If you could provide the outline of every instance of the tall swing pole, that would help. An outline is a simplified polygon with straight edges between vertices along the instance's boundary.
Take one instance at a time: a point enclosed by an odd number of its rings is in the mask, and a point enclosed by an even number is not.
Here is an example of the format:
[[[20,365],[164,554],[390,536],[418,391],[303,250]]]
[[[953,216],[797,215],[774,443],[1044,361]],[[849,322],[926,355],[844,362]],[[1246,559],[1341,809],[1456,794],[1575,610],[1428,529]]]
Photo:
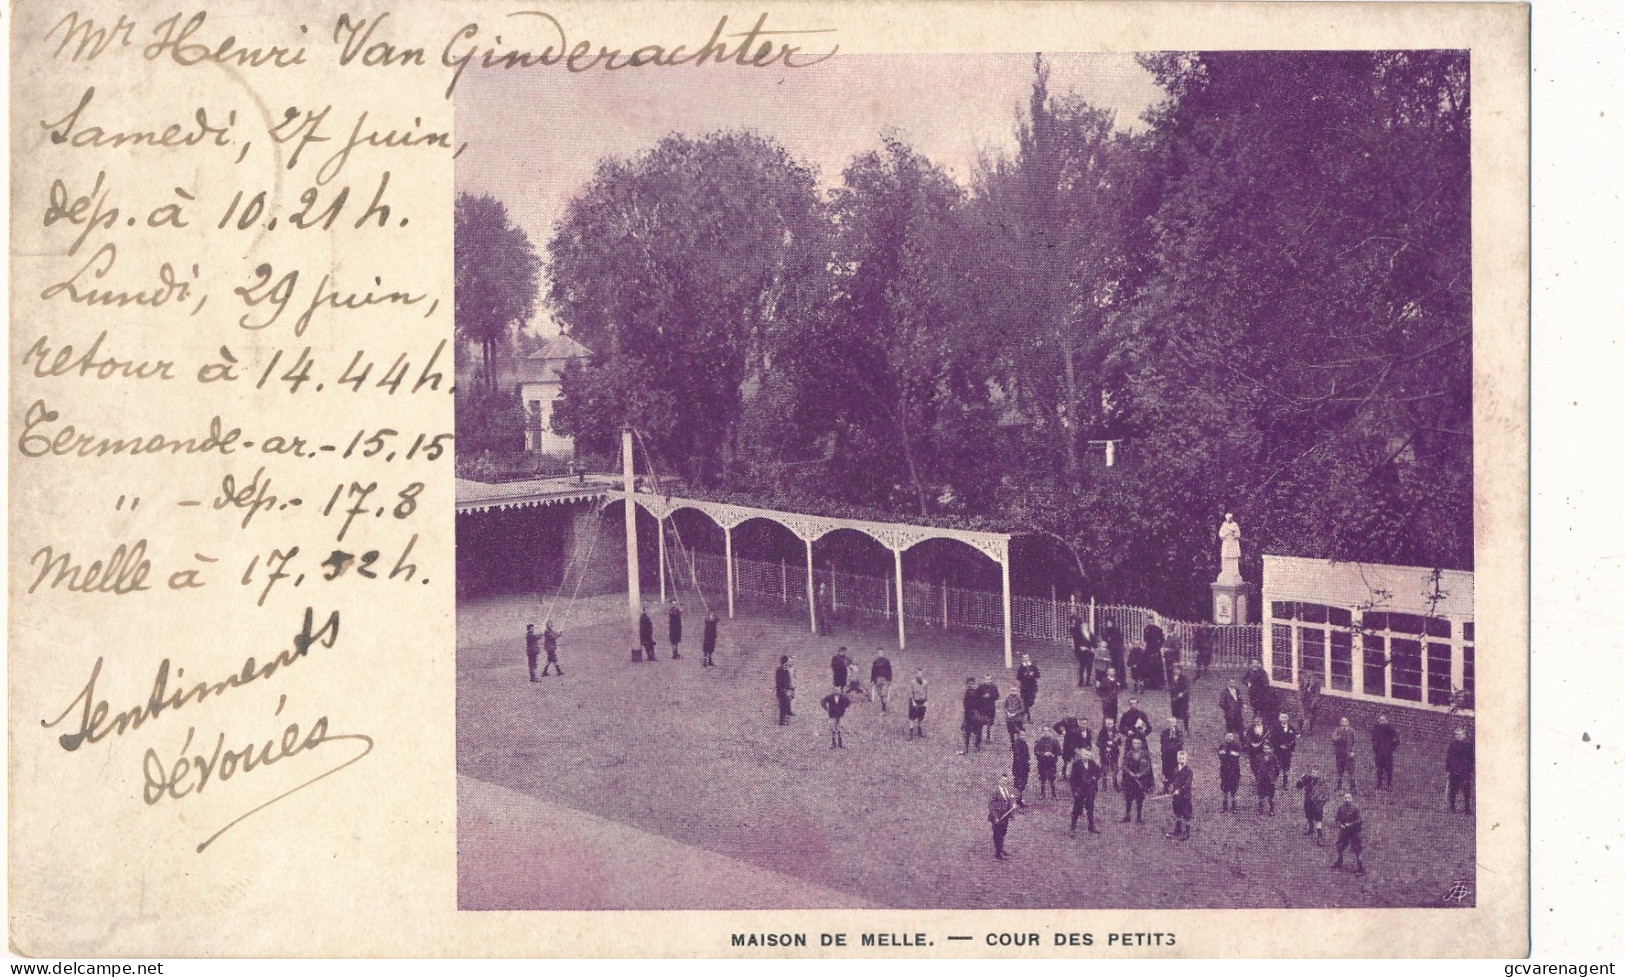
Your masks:
[[[657,548],[659,567],[660,600],[662,605],[667,602],[667,570],[665,546],[664,517],[656,516],[657,528]]]
[[[895,577],[897,600],[897,619],[898,647],[900,651],[906,648],[904,585],[902,557],[902,550],[894,547]]]
[[[811,632],[816,636],[818,629],[817,608],[812,547],[812,540],[808,539],[805,543],[806,548],[807,590],[809,605],[809,619]]]
[[[634,500],[634,470],[632,432],[631,427],[624,427],[622,433],[622,452],[625,530],[628,582],[628,604],[632,620],[636,622],[642,612],[640,588],[640,572],[636,528],[636,504]]]
[[[1002,604],[1004,623],[1004,654],[1006,668],[1013,668],[1013,632],[1011,582],[1009,544],[1006,539],[1000,564],[1002,573]]]
[[[735,600],[734,561],[730,526],[724,526],[725,546],[725,572],[727,593],[728,613],[729,618],[733,619],[735,615]]]

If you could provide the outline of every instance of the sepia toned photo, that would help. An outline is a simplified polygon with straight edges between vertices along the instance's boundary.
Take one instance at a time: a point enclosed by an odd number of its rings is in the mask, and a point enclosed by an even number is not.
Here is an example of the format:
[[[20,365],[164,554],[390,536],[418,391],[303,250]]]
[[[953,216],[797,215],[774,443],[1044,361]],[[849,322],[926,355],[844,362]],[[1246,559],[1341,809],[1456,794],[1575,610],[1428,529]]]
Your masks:
[[[1461,49],[986,54],[831,54],[810,71],[561,74],[469,67],[455,87],[455,212],[456,901],[459,910],[1146,909],[1472,908],[1478,901],[1472,56]],[[770,946],[780,935],[741,928],[732,946]]]
[[[1529,9],[1514,4],[833,2],[748,10],[705,4],[219,2],[199,8],[30,0],[11,11],[9,43],[8,945],[16,956],[67,960],[537,958],[1201,959],[1521,956],[1555,903],[1535,884],[1530,802],[1590,812],[1618,739],[1572,695],[1561,720],[1530,717]],[[1600,836],[1577,819],[1566,839],[1577,853]]]

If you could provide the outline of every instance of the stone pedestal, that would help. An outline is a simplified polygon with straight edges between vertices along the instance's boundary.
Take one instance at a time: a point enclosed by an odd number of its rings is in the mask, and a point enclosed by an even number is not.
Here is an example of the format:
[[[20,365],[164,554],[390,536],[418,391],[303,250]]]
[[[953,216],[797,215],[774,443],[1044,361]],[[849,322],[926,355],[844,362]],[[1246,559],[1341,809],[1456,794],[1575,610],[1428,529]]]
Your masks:
[[[1215,582],[1211,584],[1213,599],[1213,622],[1220,625],[1244,624],[1247,620],[1247,585],[1242,580],[1231,583]]]

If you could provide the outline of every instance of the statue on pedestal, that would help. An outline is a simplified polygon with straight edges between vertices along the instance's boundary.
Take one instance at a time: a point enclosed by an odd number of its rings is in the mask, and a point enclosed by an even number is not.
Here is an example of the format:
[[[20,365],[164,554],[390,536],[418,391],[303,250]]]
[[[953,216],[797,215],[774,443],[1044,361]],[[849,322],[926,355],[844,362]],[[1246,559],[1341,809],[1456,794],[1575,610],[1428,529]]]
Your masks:
[[[1216,583],[1234,585],[1243,583],[1239,568],[1241,549],[1240,544],[1241,530],[1239,525],[1235,520],[1233,514],[1227,513],[1224,521],[1217,532],[1221,542],[1221,568]]]
[[[1246,623],[1247,585],[1241,575],[1239,565],[1241,554],[1240,538],[1241,530],[1232,513],[1226,513],[1225,519],[1218,531],[1220,542],[1221,569],[1217,578],[1211,586],[1214,599],[1213,618],[1215,623],[1226,625]]]

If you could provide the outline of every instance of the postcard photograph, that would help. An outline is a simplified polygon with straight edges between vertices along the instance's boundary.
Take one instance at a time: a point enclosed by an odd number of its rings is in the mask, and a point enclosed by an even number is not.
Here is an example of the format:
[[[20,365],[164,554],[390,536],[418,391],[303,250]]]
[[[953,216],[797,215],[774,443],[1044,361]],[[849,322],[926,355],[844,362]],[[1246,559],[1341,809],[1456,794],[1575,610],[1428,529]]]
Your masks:
[[[1121,909],[1472,907],[1477,901],[1472,60],[1466,49],[824,55],[810,36],[796,66],[753,72],[559,72],[470,67],[455,85],[455,161],[457,907],[462,910]]]

